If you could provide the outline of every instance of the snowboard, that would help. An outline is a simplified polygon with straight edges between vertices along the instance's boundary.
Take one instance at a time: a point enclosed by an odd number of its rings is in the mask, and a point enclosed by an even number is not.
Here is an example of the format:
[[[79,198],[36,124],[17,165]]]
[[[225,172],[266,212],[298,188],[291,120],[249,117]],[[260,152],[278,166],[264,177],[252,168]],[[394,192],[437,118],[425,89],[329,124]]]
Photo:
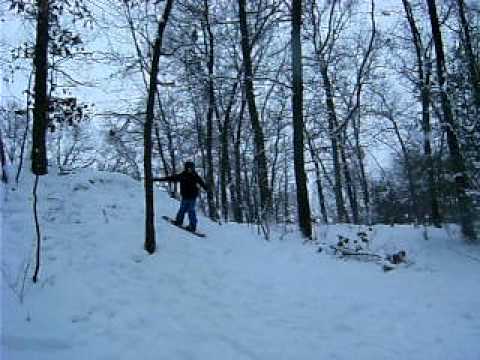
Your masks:
[[[173,219],[167,216],[162,216],[162,220],[163,219],[175,226],[188,232],[199,237],[204,238],[206,237],[206,234],[195,231],[196,232],[188,230],[186,226],[181,225],[176,225]]]

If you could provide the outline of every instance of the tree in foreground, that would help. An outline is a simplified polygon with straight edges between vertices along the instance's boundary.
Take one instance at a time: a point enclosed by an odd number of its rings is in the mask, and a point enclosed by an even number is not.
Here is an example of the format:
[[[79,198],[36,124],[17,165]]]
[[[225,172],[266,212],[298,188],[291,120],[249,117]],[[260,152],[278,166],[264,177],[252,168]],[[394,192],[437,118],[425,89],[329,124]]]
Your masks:
[[[151,254],[155,252],[156,247],[155,232],[155,226],[153,186],[152,161],[152,134],[154,115],[154,111],[155,97],[157,92],[157,88],[159,68],[159,63],[164,33],[173,4],[173,0],[167,0],[163,13],[158,25],[157,35],[154,44],[152,61],[150,71],[146,118],[144,126],[144,177],[146,217],[145,220],[145,242],[144,246],[146,251]]]
[[[307,238],[311,238],[312,233],[310,207],[309,202],[304,160],[304,138],[303,134],[304,130],[303,117],[303,90],[302,67],[301,24],[302,5],[300,0],[294,0],[292,6],[292,28],[291,32],[292,44],[292,73],[293,86],[292,93],[293,125],[294,165],[297,193],[297,208],[300,228],[303,235]]]
[[[442,126],[446,132],[448,145],[450,156],[450,170],[453,174],[459,209],[460,222],[462,231],[466,238],[471,240],[475,239],[475,232],[473,224],[473,206],[467,193],[468,181],[464,159],[462,154],[458,137],[458,127],[455,121],[449,98],[447,92],[446,65],[439,19],[438,18],[435,0],[427,0],[428,7],[433,39],[435,46],[436,60],[437,78],[440,90],[440,96],[442,112]]]
[[[33,127],[32,138],[32,152],[31,156],[32,162],[32,172],[36,175],[45,175],[48,171],[46,141],[46,133],[48,118],[48,101],[47,90],[48,68],[48,50],[49,28],[49,0],[38,0],[37,14],[36,39],[34,61],[35,74],[34,91]]]

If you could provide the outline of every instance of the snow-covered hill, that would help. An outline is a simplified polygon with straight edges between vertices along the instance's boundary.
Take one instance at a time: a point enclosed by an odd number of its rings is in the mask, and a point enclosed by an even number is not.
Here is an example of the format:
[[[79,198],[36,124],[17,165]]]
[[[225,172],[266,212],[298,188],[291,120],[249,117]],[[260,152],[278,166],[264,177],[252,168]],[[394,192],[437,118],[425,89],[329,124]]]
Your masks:
[[[321,243],[335,243],[339,234],[353,238],[359,229],[368,231],[371,250],[385,254],[405,248],[410,263],[385,273],[377,263],[338,259],[327,252],[317,253],[317,246],[304,244],[296,232],[282,234],[279,228],[270,242],[263,241],[254,228],[236,224],[217,225],[200,216],[199,228],[209,236],[202,240],[164,222],[159,215],[174,215],[178,203],[159,190],[156,195],[158,251],[150,257],[143,250],[143,186],[122,175],[85,171],[71,176],[49,175],[41,179],[39,193],[44,241],[40,282],[31,284],[34,232],[31,211],[31,179],[26,178],[18,189],[3,188],[1,247],[2,335],[1,358],[10,360],[159,359],[309,359],[480,360],[480,254],[477,248],[468,247],[457,239],[455,230],[423,229],[377,226],[370,231],[352,226],[318,226],[316,235]],[[24,284],[25,268],[29,272]]]

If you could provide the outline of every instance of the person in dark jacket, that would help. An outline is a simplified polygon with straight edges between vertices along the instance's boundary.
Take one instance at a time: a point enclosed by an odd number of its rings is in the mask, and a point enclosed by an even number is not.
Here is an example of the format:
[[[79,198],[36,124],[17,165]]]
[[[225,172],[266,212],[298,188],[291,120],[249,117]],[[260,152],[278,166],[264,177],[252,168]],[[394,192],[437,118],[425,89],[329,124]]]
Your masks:
[[[176,226],[182,226],[185,214],[188,213],[189,219],[189,225],[186,230],[196,232],[197,220],[195,208],[196,200],[199,194],[199,189],[197,184],[201,186],[205,190],[207,190],[207,186],[203,180],[195,171],[194,162],[188,161],[184,165],[184,171],[180,173],[169,176],[152,179],[155,181],[165,181],[180,182],[180,190],[181,198],[180,207],[174,222]]]

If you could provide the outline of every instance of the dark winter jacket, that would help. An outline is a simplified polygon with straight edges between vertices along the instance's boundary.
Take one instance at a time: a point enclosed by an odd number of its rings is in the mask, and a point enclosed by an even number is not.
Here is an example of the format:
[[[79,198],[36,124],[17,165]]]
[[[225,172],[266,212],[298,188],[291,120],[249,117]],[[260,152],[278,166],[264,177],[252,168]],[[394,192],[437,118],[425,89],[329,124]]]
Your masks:
[[[180,193],[183,199],[194,199],[198,196],[199,192],[197,185],[198,184],[207,191],[207,186],[201,177],[194,171],[189,172],[184,170],[182,173],[160,178],[154,178],[154,181],[165,181],[180,182]]]

